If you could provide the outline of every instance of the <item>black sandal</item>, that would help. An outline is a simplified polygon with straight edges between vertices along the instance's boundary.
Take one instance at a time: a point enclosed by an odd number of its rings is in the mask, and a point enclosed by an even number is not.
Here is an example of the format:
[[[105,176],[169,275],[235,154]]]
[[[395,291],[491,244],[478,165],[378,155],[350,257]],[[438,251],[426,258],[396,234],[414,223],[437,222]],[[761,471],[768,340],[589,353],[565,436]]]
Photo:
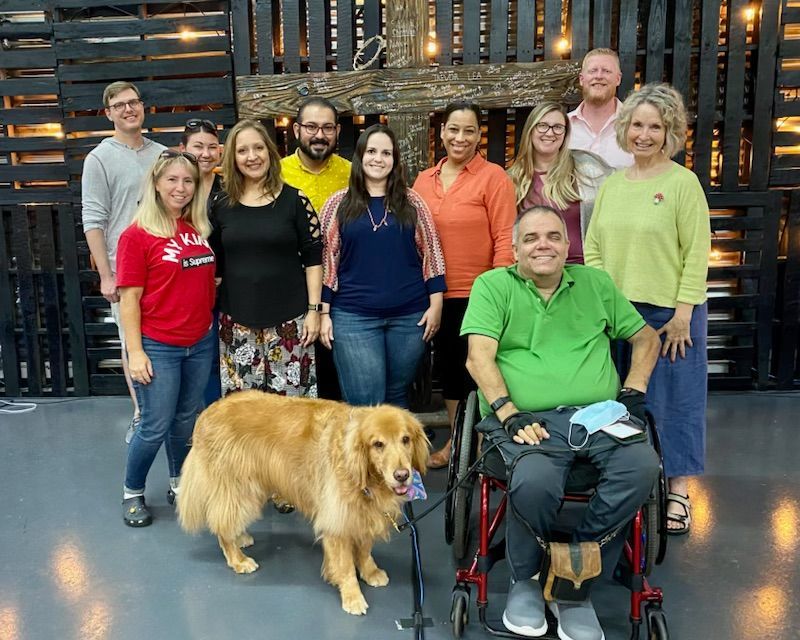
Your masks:
[[[144,496],[134,496],[123,500],[123,518],[126,525],[132,527],[142,527],[149,526],[152,522],[152,517],[145,503]]]
[[[682,535],[688,533],[692,521],[691,510],[691,506],[688,495],[684,496],[670,491],[667,496],[667,509],[670,502],[680,505],[684,509],[684,514],[671,513],[667,512],[667,521],[677,523],[681,526],[672,528],[668,526],[666,532],[670,535]]]

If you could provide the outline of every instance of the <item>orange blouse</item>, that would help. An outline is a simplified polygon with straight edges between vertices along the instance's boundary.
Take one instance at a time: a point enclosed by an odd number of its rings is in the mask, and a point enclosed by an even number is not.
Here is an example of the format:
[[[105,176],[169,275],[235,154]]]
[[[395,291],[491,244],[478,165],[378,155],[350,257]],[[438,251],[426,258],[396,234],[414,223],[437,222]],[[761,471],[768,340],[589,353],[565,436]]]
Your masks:
[[[440,178],[440,172],[446,158],[418,175],[413,188],[424,199],[430,210],[439,235],[445,261],[447,290],[444,298],[468,298],[473,282],[478,275],[493,268],[511,265],[514,261],[511,243],[512,228],[516,215],[516,198],[513,184],[501,167],[476,154],[445,193]]]

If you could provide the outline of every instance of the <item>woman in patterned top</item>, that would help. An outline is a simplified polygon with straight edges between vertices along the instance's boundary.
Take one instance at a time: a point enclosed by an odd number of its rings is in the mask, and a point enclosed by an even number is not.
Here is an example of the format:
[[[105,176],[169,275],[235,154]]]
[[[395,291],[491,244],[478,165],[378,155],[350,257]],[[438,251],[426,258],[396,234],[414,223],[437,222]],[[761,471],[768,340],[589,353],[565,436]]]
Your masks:
[[[323,313],[320,339],[326,347],[331,348],[345,401],[355,405],[393,404],[402,407],[408,407],[407,393],[425,349],[425,342],[430,340],[439,328],[445,284],[443,254],[429,210],[419,195],[407,187],[395,135],[386,125],[378,124],[367,127],[356,143],[348,189],[335,193],[324,205],[321,214],[324,239],[324,264]]]

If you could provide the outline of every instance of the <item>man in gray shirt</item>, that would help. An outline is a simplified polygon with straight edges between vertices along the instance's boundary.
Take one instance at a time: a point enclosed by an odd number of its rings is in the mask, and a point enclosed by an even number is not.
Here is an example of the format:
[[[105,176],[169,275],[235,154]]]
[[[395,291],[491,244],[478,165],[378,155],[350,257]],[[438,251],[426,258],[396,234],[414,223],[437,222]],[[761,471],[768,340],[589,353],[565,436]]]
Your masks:
[[[145,111],[139,90],[131,82],[118,81],[106,86],[103,95],[104,113],[114,126],[114,135],[103,140],[85,158],[82,176],[82,218],[85,237],[101,279],[101,293],[110,303],[122,344],[122,362],[126,380],[134,408],[134,412],[125,441],[130,441],[139,419],[139,409],[130,377],[119,312],[119,297],[116,285],[116,255],[118,239],[123,230],[130,224],[139,201],[143,178],[165,147],[142,136]]]

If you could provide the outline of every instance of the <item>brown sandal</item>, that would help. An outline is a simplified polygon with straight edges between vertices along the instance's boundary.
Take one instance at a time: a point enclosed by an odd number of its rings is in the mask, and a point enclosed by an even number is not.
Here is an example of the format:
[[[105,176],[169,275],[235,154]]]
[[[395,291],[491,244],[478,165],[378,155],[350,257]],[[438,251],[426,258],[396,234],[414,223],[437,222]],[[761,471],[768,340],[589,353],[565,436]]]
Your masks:
[[[447,467],[449,463],[451,445],[449,438],[443,447],[430,455],[427,465],[429,469],[439,469]]]

